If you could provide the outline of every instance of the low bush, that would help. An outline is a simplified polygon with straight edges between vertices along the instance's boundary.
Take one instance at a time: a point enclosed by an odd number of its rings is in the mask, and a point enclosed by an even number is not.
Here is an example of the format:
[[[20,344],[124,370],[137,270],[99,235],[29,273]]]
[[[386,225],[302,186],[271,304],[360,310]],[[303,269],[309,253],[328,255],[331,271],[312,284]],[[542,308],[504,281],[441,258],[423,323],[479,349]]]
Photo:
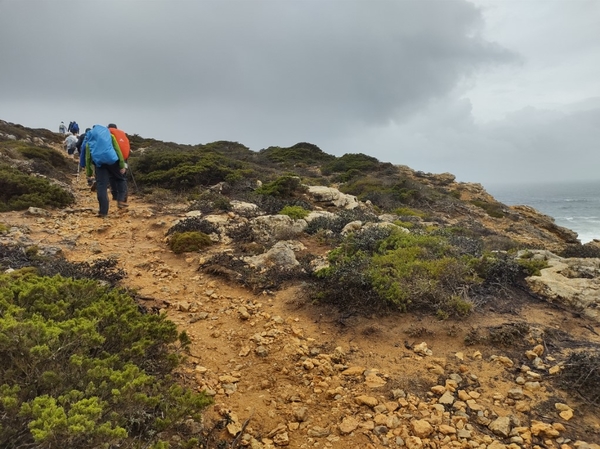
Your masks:
[[[385,228],[373,228],[373,231],[357,233],[346,238],[342,244],[330,253],[329,260],[330,266],[317,272],[317,276],[323,280],[323,290],[320,296],[322,300],[340,305],[349,304],[359,307],[374,307],[378,309],[389,307],[404,311],[417,309],[452,315],[461,315],[469,312],[470,307],[465,300],[457,300],[459,293],[467,291],[470,286],[481,282],[471,266],[469,257],[457,255],[455,249],[443,238],[438,236],[409,234],[399,231],[390,231]],[[375,235],[375,233],[387,231],[387,235]]]
[[[187,232],[174,232],[169,239],[169,245],[171,250],[176,254],[180,254],[186,252],[196,252],[209,246],[213,243],[209,236],[203,232],[193,231]]]
[[[531,327],[526,323],[522,322],[516,322],[514,323],[506,323],[493,327],[489,329],[489,334],[486,340],[489,344],[496,346],[515,347],[522,347],[527,345],[527,341],[526,338]]]
[[[287,148],[275,147],[271,147],[262,150],[257,154],[260,159],[266,159],[271,162],[281,164],[285,166],[290,167],[300,164],[307,166],[321,164],[335,159],[335,157],[324,152],[317,146],[309,143],[301,142]]]
[[[288,205],[283,208],[279,213],[281,215],[286,215],[293,219],[302,219],[309,215],[310,211],[305,209],[300,206],[290,206]]]
[[[376,170],[381,164],[377,158],[360,153],[353,154],[349,153],[337,158],[334,160],[323,164],[322,169],[323,174],[327,175],[335,173],[344,173],[354,170],[358,172],[365,173]]]
[[[518,258],[517,262],[524,272],[526,276],[541,276],[541,270],[545,268],[549,267],[548,262],[545,260],[540,259],[536,259]]]
[[[198,147],[188,147],[175,151],[168,149],[156,149],[146,152],[132,160],[132,169],[135,173],[137,183],[141,186],[156,186],[174,190],[182,190],[187,191],[198,186],[210,186],[223,181],[236,170],[242,168],[242,163],[210,150]]]
[[[178,333],[175,325],[162,315],[141,314],[134,300],[122,292],[99,285],[95,280],[71,280],[60,277],[40,277],[18,270],[9,275],[0,275],[0,352],[4,366],[0,372],[0,446],[9,449],[36,447],[49,449],[95,447],[118,447],[122,448],[161,447],[184,448],[190,439],[162,441],[160,436],[179,430],[187,419],[201,420],[201,412],[210,402],[209,398],[177,385],[171,375],[181,358],[181,352],[189,343],[188,335]]]
[[[600,246],[591,242],[584,244],[571,244],[567,245],[565,249],[558,254],[562,257],[569,258],[600,258]]]
[[[18,152],[26,158],[34,160],[42,160],[48,162],[53,168],[66,169],[72,167],[72,161],[69,161],[65,156],[66,153],[62,154],[56,150],[51,148],[43,148],[31,146],[22,146],[17,148]]]
[[[205,191],[199,195],[197,199],[190,205],[189,210],[198,210],[205,214],[209,214],[215,212],[226,212],[231,210],[232,206],[229,198],[219,193],[209,191]]]
[[[0,165],[0,212],[15,210],[22,210],[32,207],[38,207],[42,208],[47,207],[65,207],[75,202],[74,196],[69,192],[58,186],[51,183],[48,179],[29,175],[21,172],[15,168],[5,165]]]
[[[600,352],[596,351],[587,351],[575,352],[570,355],[564,364],[560,379],[561,386],[570,392],[577,394],[590,404],[596,406],[600,406]]]
[[[117,260],[113,258],[99,259],[87,262],[69,262],[59,253],[54,253],[55,248],[41,249],[36,245],[27,247],[18,245],[12,245],[0,244],[0,271],[20,269],[29,267],[37,274],[45,276],[54,276],[58,274],[75,279],[93,279],[105,282],[114,286],[125,276],[124,270],[117,267]]]
[[[421,218],[425,218],[427,215],[425,212],[415,209],[408,207],[399,207],[391,211],[395,214],[401,217],[406,216],[412,216]]]
[[[197,231],[208,235],[217,232],[217,226],[212,223],[201,217],[189,217],[180,221],[173,226],[167,231],[167,236],[176,233],[182,233],[186,232]]]
[[[269,183],[267,183],[256,189],[256,193],[262,195],[266,195],[278,197],[291,197],[299,193],[303,193],[306,189],[301,183],[301,179],[294,175],[284,175]]]

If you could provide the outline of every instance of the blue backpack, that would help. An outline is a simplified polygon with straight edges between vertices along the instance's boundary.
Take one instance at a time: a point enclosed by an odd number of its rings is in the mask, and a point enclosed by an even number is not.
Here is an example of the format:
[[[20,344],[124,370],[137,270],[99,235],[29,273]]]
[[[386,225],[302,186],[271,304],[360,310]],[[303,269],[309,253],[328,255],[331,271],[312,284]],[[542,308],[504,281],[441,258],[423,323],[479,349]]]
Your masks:
[[[112,139],[112,135],[109,130],[109,129],[101,125],[95,125],[90,131],[86,133],[86,142],[89,147],[92,160],[95,166],[111,165],[119,160],[116,152],[113,146]]]
[[[75,133],[79,133],[79,125],[74,121],[71,126],[71,132],[75,134]]]

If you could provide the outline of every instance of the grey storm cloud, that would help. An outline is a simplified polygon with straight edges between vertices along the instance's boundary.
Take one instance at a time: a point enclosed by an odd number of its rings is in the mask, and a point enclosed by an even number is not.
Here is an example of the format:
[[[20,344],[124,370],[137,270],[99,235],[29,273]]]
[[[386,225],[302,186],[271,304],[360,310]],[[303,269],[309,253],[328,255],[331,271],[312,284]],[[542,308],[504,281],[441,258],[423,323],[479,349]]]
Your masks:
[[[9,100],[31,98],[60,102],[68,95],[90,105],[180,108],[216,113],[225,119],[232,108],[249,122],[268,122],[268,117],[277,115],[276,124],[287,128],[320,126],[323,131],[352,122],[382,123],[413,112],[432,98],[444,96],[463,78],[484,64],[503,63],[515,58],[510,52],[481,38],[478,31],[482,26],[481,15],[474,5],[462,0],[428,1],[246,1],[189,1],[83,0],[73,1],[13,0],[1,4],[0,35],[2,42],[18,41],[19,46],[2,45],[0,60],[9,61],[0,74],[0,88]]]
[[[256,150],[274,145],[287,146],[301,141],[312,142],[331,154],[366,153],[386,161],[429,172],[452,172],[462,181],[488,182],[496,181],[597,178],[600,102],[594,99],[600,91],[600,27],[600,3],[595,0],[532,2],[493,0],[0,0],[0,119],[56,130],[59,122],[75,119],[84,127],[97,123],[116,123],[128,132],[164,140],[195,144],[220,140],[238,141]]]

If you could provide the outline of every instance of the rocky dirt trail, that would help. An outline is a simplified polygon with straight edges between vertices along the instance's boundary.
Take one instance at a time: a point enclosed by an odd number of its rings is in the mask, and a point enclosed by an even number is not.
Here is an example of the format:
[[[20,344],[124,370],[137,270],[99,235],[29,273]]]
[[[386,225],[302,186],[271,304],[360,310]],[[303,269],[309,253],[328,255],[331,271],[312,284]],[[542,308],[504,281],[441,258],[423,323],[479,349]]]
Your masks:
[[[578,316],[527,297],[518,303],[502,301],[485,305],[466,319],[444,321],[408,314],[384,317],[359,317],[303,303],[298,285],[276,292],[255,293],[199,271],[202,254],[173,255],[165,241],[166,230],[185,215],[183,205],[160,209],[133,195],[129,209],[123,213],[112,203],[108,219],[96,218],[97,202],[82,177],[74,182],[77,203],[70,209],[49,212],[47,216],[16,212],[0,214],[0,221],[14,227],[9,236],[45,246],[60,247],[67,259],[78,262],[115,256],[127,274],[121,285],[136,291],[145,307],[164,313],[190,335],[192,343],[187,363],[179,371],[184,382],[214,396],[215,405],[207,415],[206,426],[219,417],[228,416],[228,424],[219,436],[252,448],[290,447],[363,448],[395,447],[470,448],[599,448],[600,438],[600,417],[579,398],[568,395],[552,385],[560,372],[564,346],[548,339],[550,329],[570,344],[585,341],[600,343],[600,338]],[[475,330],[510,323],[528,323],[528,330],[514,347],[493,346],[471,339],[474,344],[466,346],[465,337],[477,335]]]

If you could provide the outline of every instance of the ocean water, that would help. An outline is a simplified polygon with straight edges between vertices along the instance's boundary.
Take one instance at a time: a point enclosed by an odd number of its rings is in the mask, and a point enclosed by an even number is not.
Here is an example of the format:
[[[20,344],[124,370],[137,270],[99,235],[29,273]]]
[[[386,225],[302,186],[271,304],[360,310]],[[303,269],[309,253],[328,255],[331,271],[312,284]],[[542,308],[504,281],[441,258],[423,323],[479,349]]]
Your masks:
[[[485,190],[499,201],[508,205],[528,205],[545,214],[554,218],[556,224],[570,229],[578,233],[579,238],[582,243],[586,243],[594,239],[600,239],[600,181],[584,181],[567,183],[492,185],[484,185]]]

